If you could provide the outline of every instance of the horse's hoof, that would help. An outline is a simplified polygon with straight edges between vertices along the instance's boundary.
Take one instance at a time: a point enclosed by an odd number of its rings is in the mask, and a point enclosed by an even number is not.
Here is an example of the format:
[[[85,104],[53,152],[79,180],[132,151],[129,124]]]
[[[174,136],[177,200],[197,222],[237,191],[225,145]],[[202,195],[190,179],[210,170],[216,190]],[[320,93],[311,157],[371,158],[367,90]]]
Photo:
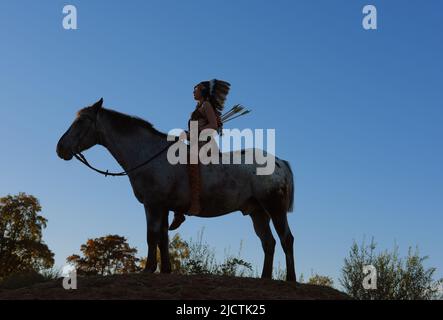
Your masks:
[[[294,276],[292,277],[291,275],[290,277],[286,277],[286,281],[291,282],[297,283],[296,282],[296,277]]]
[[[157,268],[149,267],[147,267],[143,269],[143,273],[153,273],[155,272]]]

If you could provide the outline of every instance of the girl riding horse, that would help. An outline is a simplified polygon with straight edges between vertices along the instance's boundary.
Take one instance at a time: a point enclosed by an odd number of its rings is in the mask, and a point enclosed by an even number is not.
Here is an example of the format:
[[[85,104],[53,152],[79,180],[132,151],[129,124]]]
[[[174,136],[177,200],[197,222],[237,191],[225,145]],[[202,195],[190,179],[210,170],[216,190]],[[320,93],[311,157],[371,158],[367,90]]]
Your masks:
[[[220,80],[214,79],[209,81],[202,81],[194,87],[194,99],[198,102],[188,122],[187,139],[190,141],[189,133],[191,125],[191,121],[196,121],[198,124],[198,135],[205,129],[212,129],[220,133],[222,128],[221,113],[223,109],[226,98],[229,92],[230,87],[230,83]],[[199,215],[200,211],[200,170],[199,163],[193,165],[188,160],[188,173],[191,191],[191,205],[188,211],[187,215]],[[174,219],[168,230],[176,230],[185,220],[185,215],[181,212],[175,212]],[[198,141],[198,151],[206,142]]]

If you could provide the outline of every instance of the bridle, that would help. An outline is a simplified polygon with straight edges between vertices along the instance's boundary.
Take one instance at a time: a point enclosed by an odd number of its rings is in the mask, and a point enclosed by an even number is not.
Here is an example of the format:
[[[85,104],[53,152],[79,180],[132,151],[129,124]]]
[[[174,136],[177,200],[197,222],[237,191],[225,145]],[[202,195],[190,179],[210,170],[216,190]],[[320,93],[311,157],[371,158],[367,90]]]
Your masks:
[[[89,163],[84,155],[80,151],[73,153],[74,157],[79,161],[94,171],[105,176],[105,177],[110,176],[125,176],[134,171],[148,164],[149,163],[169,148],[176,141],[173,141],[168,143],[165,147],[161,149],[155,154],[142,163],[128,170],[120,172],[111,172],[98,169],[94,167]],[[91,117],[84,115],[82,115],[90,120],[94,123],[95,130],[97,127],[96,123],[97,123],[98,110],[97,115],[95,119]],[[86,137],[90,130],[92,126],[89,126],[87,131],[81,137],[78,141],[78,145],[80,145],[82,140]]]

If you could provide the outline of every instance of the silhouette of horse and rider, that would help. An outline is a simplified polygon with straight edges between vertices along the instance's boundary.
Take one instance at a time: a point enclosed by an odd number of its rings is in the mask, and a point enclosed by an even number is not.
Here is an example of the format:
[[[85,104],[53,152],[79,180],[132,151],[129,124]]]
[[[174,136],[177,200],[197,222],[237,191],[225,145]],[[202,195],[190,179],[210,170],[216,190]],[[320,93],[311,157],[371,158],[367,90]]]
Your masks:
[[[171,272],[168,231],[178,228],[185,219],[185,214],[206,218],[219,216],[239,211],[251,217],[254,229],[261,241],[264,254],[262,278],[272,278],[274,251],[276,242],[269,227],[271,219],[280,240],[286,259],[286,279],[291,282],[296,280],[293,246],[294,239],[288,223],[287,213],[292,211],[294,199],[294,184],[292,171],[288,162],[275,156],[275,170],[270,175],[255,175],[256,169],[263,165],[254,159],[252,163],[228,164],[224,163],[214,164],[171,164],[168,160],[166,151],[171,144],[167,139],[167,134],[159,132],[150,122],[112,110],[103,107],[103,98],[95,103],[78,111],[76,118],[57,143],[57,154],[61,159],[70,160],[74,157],[96,171],[106,175],[128,176],[135,196],[140,203],[144,205],[147,224],[148,259],[144,272],[155,272],[157,268],[157,246],[160,252],[162,274]],[[198,102],[191,115],[188,129],[192,120],[197,122],[199,132],[209,128],[220,133],[224,123],[248,112],[238,105],[222,116],[225,100],[231,85],[223,80],[202,81],[194,87],[194,99]],[[82,152],[98,144],[106,148],[125,171],[119,173],[111,173],[96,169],[88,163]],[[255,154],[255,148],[227,152],[219,155],[245,159],[249,153]],[[168,216],[170,211],[175,212],[173,222],[169,225]],[[202,147],[203,143],[199,143],[197,151]],[[190,131],[186,131],[187,139]]]

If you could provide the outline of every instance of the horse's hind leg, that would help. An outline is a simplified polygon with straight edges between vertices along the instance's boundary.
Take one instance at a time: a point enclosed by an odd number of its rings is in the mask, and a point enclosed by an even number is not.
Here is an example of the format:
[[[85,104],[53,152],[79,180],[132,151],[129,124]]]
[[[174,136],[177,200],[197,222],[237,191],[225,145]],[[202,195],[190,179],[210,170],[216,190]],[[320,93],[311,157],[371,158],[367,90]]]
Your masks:
[[[281,242],[286,258],[286,281],[296,281],[295,266],[294,258],[293,247],[294,238],[290,230],[287,218],[287,213],[281,210],[279,214],[271,214],[271,218],[273,223]]]
[[[269,223],[270,219],[266,212],[261,209],[255,209],[250,215],[252,219],[255,232],[260,239],[262,243],[262,247],[264,252],[264,261],[262,273],[262,278],[266,278],[271,279],[272,277],[273,260],[274,256],[275,244],[276,242],[272,234]]]

